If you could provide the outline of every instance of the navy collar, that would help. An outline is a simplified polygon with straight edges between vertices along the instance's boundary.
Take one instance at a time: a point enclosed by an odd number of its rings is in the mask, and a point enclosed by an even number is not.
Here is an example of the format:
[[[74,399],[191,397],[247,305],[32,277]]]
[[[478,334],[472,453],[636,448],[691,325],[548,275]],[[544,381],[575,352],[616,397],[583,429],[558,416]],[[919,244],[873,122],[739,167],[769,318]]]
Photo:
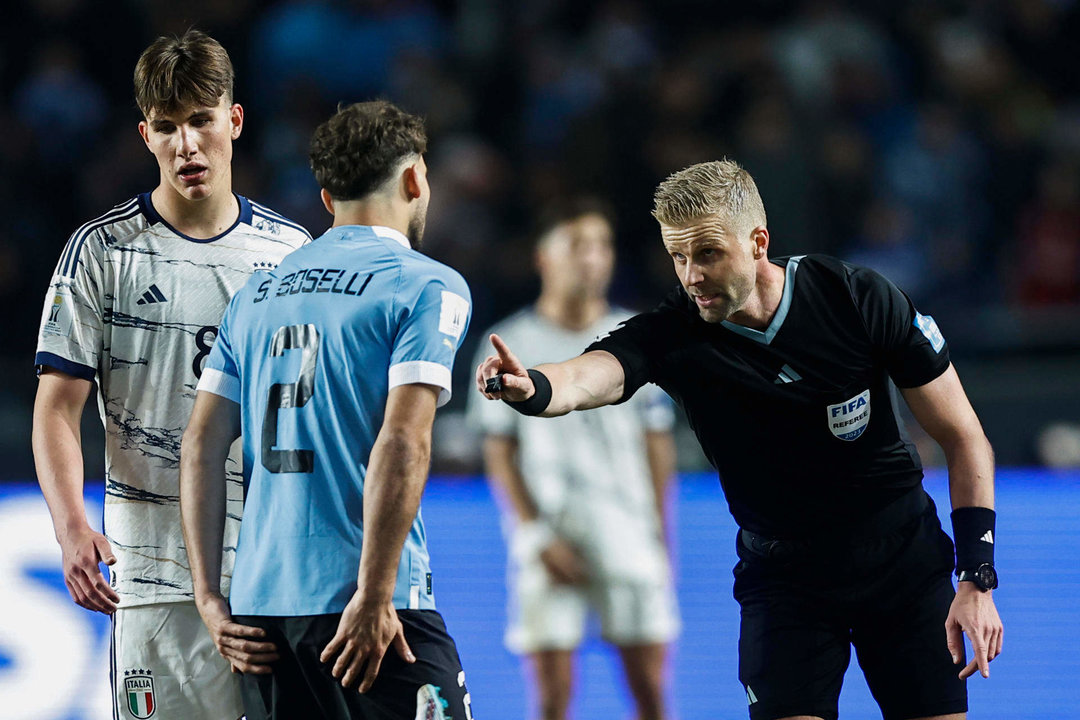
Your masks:
[[[151,191],[138,195],[139,207],[151,226],[160,223],[178,236],[189,241],[197,243],[211,243],[223,237],[231,232],[240,224],[252,225],[252,208],[247,198],[234,193],[232,194],[237,200],[240,212],[236,221],[222,233],[210,238],[194,238],[180,232],[160,216],[154,207],[151,198]]]

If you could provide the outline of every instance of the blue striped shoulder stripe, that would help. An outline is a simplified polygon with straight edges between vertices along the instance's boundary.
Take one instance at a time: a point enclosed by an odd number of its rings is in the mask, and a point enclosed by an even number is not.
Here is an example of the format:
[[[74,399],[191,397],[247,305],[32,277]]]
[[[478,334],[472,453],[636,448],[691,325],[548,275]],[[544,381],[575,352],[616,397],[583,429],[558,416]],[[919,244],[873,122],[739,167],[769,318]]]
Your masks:
[[[248,198],[254,212],[259,215],[274,222],[290,227],[299,231],[309,238],[311,238],[310,233],[302,226],[297,223],[286,218],[280,214]]]
[[[105,226],[132,218],[141,213],[137,197],[115,207],[103,215],[81,226],[70,238],[61,258],[59,267],[61,276],[73,278],[82,248],[87,238],[95,231]]]

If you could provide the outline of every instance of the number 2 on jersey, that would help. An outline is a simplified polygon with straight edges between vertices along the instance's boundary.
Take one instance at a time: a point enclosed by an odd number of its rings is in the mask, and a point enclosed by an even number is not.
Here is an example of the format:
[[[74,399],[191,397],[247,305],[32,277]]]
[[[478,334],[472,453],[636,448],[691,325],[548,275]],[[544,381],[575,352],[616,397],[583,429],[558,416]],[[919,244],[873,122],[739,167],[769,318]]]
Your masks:
[[[298,349],[302,351],[299,378],[294,383],[276,383],[270,386],[267,407],[263,422],[262,435],[262,464],[270,473],[309,473],[313,471],[315,451],[303,449],[273,449],[277,442],[278,410],[303,407],[312,396],[314,389],[314,380],[321,337],[313,324],[281,326],[271,338],[270,357],[283,356],[286,350]]]

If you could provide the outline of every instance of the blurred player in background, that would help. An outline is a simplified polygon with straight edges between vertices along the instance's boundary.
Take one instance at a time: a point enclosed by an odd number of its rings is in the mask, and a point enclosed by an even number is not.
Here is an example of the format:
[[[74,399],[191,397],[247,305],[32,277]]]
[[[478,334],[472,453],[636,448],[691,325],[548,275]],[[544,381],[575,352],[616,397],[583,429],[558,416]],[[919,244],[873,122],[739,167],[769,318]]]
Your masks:
[[[485,472],[503,497],[510,552],[510,622],[505,639],[510,650],[530,656],[539,693],[540,715],[544,720],[565,719],[572,688],[574,650],[581,644],[590,608],[599,615],[603,637],[618,648],[640,720],[664,719],[664,672],[666,644],[676,636],[679,624],[664,533],[665,488],[674,471],[673,413],[669,399],[653,385],[625,405],[551,420],[524,417],[502,403],[487,403],[475,393],[469,397],[469,419],[484,435]],[[601,205],[584,200],[556,210],[543,224],[534,259],[541,278],[541,293],[535,305],[508,318],[491,329],[530,358],[553,361],[579,351],[632,314],[609,305],[606,297],[615,262],[612,225]]]
[[[707,457],[717,467],[729,507],[739,526],[734,594],[741,607],[739,670],[752,720],[834,720],[852,646],[885,719],[959,719],[967,716],[966,678],[977,671],[988,678],[990,662],[1002,651],[1003,627],[995,606],[993,453],[951,363],[946,343],[933,319],[918,313],[907,296],[880,274],[820,254],[770,259],[765,210],[753,178],[733,161],[700,163],[672,175],[656,189],[654,214],[680,284],[655,310],[635,316],[571,360],[527,370],[497,336],[491,336],[497,352],[477,369],[477,387],[490,398],[501,397],[521,413],[551,416],[628,401],[646,382],[657,382],[683,407]],[[920,424],[944,449],[948,470],[956,553],[922,484],[922,464],[900,425],[892,381]],[[965,663],[964,633],[969,637],[975,658]],[[957,590],[950,581],[954,566],[958,572]]]
[[[255,278],[231,302],[203,376],[184,442],[181,487],[184,526],[199,609],[219,648],[244,675],[242,686],[247,719],[332,718],[470,720],[469,698],[456,647],[435,607],[432,576],[419,504],[428,473],[434,412],[451,398],[451,367],[471,314],[470,291],[458,272],[419,253],[430,195],[425,166],[426,134],[422,121],[383,101],[345,106],[315,131],[309,156],[325,207],[334,217],[334,226],[309,246],[289,256],[273,273]],[[250,480],[229,601],[218,583],[226,502],[225,462],[229,445],[241,432]],[[268,642],[252,639],[265,630]]]
[[[195,388],[229,298],[257,270],[269,268],[311,238],[303,228],[232,191],[232,145],[243,129],[244,111],[233,99],[234,70],[224,47],[207,35],[192,30],[179,37],[159,38],[141,55],[135,70],[135,96],[144,117],[138,130],[161,169],[159,185],[81,227],[72,235],[61,256],[46,298],[35,361],[39,377],[34,415],[33,444],[37,473],[62,551],[65,580],[72,597],[81,606],[113,616],[111,671],[115,717],[231,720],[241,715],[238,683],[202,625],[196,610],[180,525],[178,476],[181,434],[191,410]],[[85,515],[80,430],[82,411],[96,379],[106,438],[104,536],[90,529]],[[230,454],[225,552],[220,567],[228,583],[242,505],[240,455]],[[98,563],[111,565],[111,583],[103,579]]]

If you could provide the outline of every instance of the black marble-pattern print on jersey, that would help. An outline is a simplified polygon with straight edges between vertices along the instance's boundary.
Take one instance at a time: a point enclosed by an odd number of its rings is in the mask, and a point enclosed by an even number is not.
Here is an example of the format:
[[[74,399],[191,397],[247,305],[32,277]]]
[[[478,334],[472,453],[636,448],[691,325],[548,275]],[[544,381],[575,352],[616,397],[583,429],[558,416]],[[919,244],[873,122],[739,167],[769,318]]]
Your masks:
[[[209,263],[183,258],[164,256],[160,251],[145,247],[127,245],[114,247],[114,251],[131,253],[155,258],[152,264],[185,265],[205,270],[220,270],[245,276],[249,274],[246,270],[231,264],[221,263]],[[274,238],[269,240],[285,245],[291,250],[292,246],[284,241]],[[115,258],[110,258],[110,263],[119,264],[119,260]]]
[[[107,532],[106,531],[106,536],[112,546],[131,551],[144,550],[160,550],[160,545],[132,545],[123,543],[118,540]]]
[[[136,576],[128,579],[129,582],[139,584],[158,586],[171,588],[177,590],[184,590],[183,586],[178,583],[172,582],[159,578],[148,578]],[[192,591],[186,591],[181,594],[194,597]],[[143,596],[136,593],[130,593],[139,597]]]
[[[196,396],[196,386],[192,384],[184,383],[182,393],[181,391],[181,396],[187,399],[191,399],[193,400]]]
[[[119,311],[113,308],[107,308],[104,313],[103,322],[114,327],[122,327],[146,330],[154,332],[161,330],[176,330],[195,336],[204,325],[174,322],[163,322],[144,318]]]
[[[190,567],[176,559],[155,554],[151,551],[161,550],[160,546],[138,545],[129,545],[119,542],[114,536],[107,534],[107,538],[111,544],[120,549],[124,550],[127,555],[134,555],[158,563],[167,563],[175,566],[186,572],[190,572]],[[149,577],[142,575],[122,579],[131,583],[166,587],[177,590],[184,590],[184,585],[158,577]],[[124,593],[139,597],[148,597],[148,595],[135,592],[125,586]],[[141,552],[142,548],[152,552]]]
[[[148,360],[144,358],[137,360],[127,360],[110,355],[110,370],[112,371],[136,365],[148,365]]]
[[[179,495],[167,495],[150,492],[115,480],[110,474],[107,472],[105,494],[111,497],[127,500],[146,502],[162,506],[178,504],[179,500]]]
[[[183,428],[142,427],[140,420],[126,411],[121,402],[116,399],[110,399],[105,406],[106,417],[112,421],[118,435],[124,439],[120,450],[133,450],[147,457],[154,458],[163,461],[163,467],[175,468],[179,466],[180,451]]]

